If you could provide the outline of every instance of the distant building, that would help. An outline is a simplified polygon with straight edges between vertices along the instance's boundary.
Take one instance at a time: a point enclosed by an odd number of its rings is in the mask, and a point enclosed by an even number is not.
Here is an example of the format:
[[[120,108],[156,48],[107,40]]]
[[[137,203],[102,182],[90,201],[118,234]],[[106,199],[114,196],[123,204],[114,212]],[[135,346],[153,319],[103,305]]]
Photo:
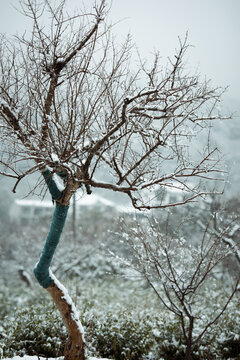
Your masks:
[[[11,221],[18,225],[24,226],[30,224],[38,223],[42,220],[51,219],[53,214],[54,206],[51,200],[29,199],[16,199],[11,208],[10,213]],[[86,211],[87,209],[100,208],[104,208],[104,212],[108,208],[116,211],[122,213],[130,214],[135,212],[134,207],[130,203],[118,204],[114,201],[109,200],[102,196],[97,194],[86,195],[80,198],[77,193],[75,201],[75,210],[76,214],[80,214],[82,211]],[[182,202],[186,196],[186,191],[172,187],[159,192],[157,196],[158,201],[160,201],[162,205],[177,203]],[[69,212],[71,215],[73,207],[71,202]]]
[[[51,218],[53,213],[54,207],[52,201],[36,199],[16,199],[11,208],[10,213],[11,220],[18,225],[25,226],[25,225],[37,223],[42,220]],[[114,202],[107,199],[97,194],[93,194],[89,195],[85,195],[84,197],[80,197],[76,196],[76,212],[79,213],[84,210],[98,207],[105,208],[111,208],[117,211],[122,212],[129,212],[131,208],[123,205],[118,205]],[[69,213],[73,212],[72,211],[72,206],[70,206]]]
[[[186,191],[185,191],[181,189],[172,187],[173,188],[167,188],[165,192],[163,201],[163,205],[169,204],[173,204],[182,202],[186,196]]]
[[[51,217],[51,216],[53,212],[53,205],[51,201],[46,201],[26,199],[16,199],[11,208],[10,213],[11,220],[16,224],[19,225],[27,225],[31,223],[36,223],[41,219],[47,218]]]

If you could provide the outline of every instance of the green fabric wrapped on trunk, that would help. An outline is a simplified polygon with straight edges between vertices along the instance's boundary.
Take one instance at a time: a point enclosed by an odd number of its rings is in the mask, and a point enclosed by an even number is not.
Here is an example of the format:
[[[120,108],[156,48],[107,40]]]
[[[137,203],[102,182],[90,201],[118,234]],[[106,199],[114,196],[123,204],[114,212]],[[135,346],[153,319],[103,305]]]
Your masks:
[[[50,275],[49,270],[52,259],[57,246],[59,242],[62,231],[64,226],[68,211],[69,207],[60,205],[61,204],[56,203],[56,205],[51,225],[50,230],[47,237],[40,259],[34,269],[34,274],[40,285],[46,288],[50,286],[53,282],[53,280]]]
[[[43,175],[49,190],[51,194],[53,200],[57,200],[61,198],[62,197],[62,193],[58,188],[53,178],[53,174],[48,170],[46,170],[42,172],[42,176]]]

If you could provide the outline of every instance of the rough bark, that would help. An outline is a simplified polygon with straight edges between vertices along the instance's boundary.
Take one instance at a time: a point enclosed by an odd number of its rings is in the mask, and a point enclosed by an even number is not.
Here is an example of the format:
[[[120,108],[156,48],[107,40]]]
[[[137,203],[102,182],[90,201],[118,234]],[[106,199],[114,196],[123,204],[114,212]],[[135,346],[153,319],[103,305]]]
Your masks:
[[[191,360],[191,348],[192,344],[188,341],[187,342],[186,352],[185,359],[187,360]]]
[[[69,299],[66,299],[63,291],[54,281],[46,290],[48,291],[56,305],[60,313],[68,332],[68,339],[64,351],[64,360],[85,360],[86,358],[84,349],[85,347],[84,336],[81,328],[79,325],[80,323],[78,319],[76,319],[76,315],[75,308],[72,302],[69,303]]]
[[[192,337],[193,327],[194,319],[191,315],[189,321],[190,321],[189,325],[189,329],[188,334],[187,343],[185,359],[187,360],[191,360],[192,346]]]

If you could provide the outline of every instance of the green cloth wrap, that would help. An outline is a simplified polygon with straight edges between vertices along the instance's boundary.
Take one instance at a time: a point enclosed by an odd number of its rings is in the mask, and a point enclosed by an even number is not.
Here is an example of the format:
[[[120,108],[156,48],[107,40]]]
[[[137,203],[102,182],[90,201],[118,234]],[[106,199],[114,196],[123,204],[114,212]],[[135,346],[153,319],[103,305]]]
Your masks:
[[[62,197],[62,193],[58,188],[53,178],[53,174],[48,170],[46,170],[42,172],[42,176],[43,175],[49,190],[53,200],[57,200],[61,198]]]
[[[34,269],[34,274],[40,285],[45,288],[49,287],[53,283],[53,279],[50,277],[49,270],[50,265],[56,248],[59,242],[60,237],[64,226],[67,215],[68,210],[69,206],[64,206],[57,203],[55,209],[50,229],[39,261]]]

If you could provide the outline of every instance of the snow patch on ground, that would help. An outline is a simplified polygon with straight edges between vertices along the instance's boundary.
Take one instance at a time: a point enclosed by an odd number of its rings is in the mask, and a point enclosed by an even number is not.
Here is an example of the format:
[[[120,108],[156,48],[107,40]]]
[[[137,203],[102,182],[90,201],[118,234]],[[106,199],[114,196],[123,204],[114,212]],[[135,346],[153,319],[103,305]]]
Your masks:
[[[30,356],[26,355],[22,357],[18,356],[16,356],[12,358],[7,358],[1,360],[46,360],[46,358],[35,356]],[[101,358],[89,357],[88,360],[111,360],[106,358]],[[60,358],[48,358],[48,360],[63,360],[63,357],[58,357]]]

